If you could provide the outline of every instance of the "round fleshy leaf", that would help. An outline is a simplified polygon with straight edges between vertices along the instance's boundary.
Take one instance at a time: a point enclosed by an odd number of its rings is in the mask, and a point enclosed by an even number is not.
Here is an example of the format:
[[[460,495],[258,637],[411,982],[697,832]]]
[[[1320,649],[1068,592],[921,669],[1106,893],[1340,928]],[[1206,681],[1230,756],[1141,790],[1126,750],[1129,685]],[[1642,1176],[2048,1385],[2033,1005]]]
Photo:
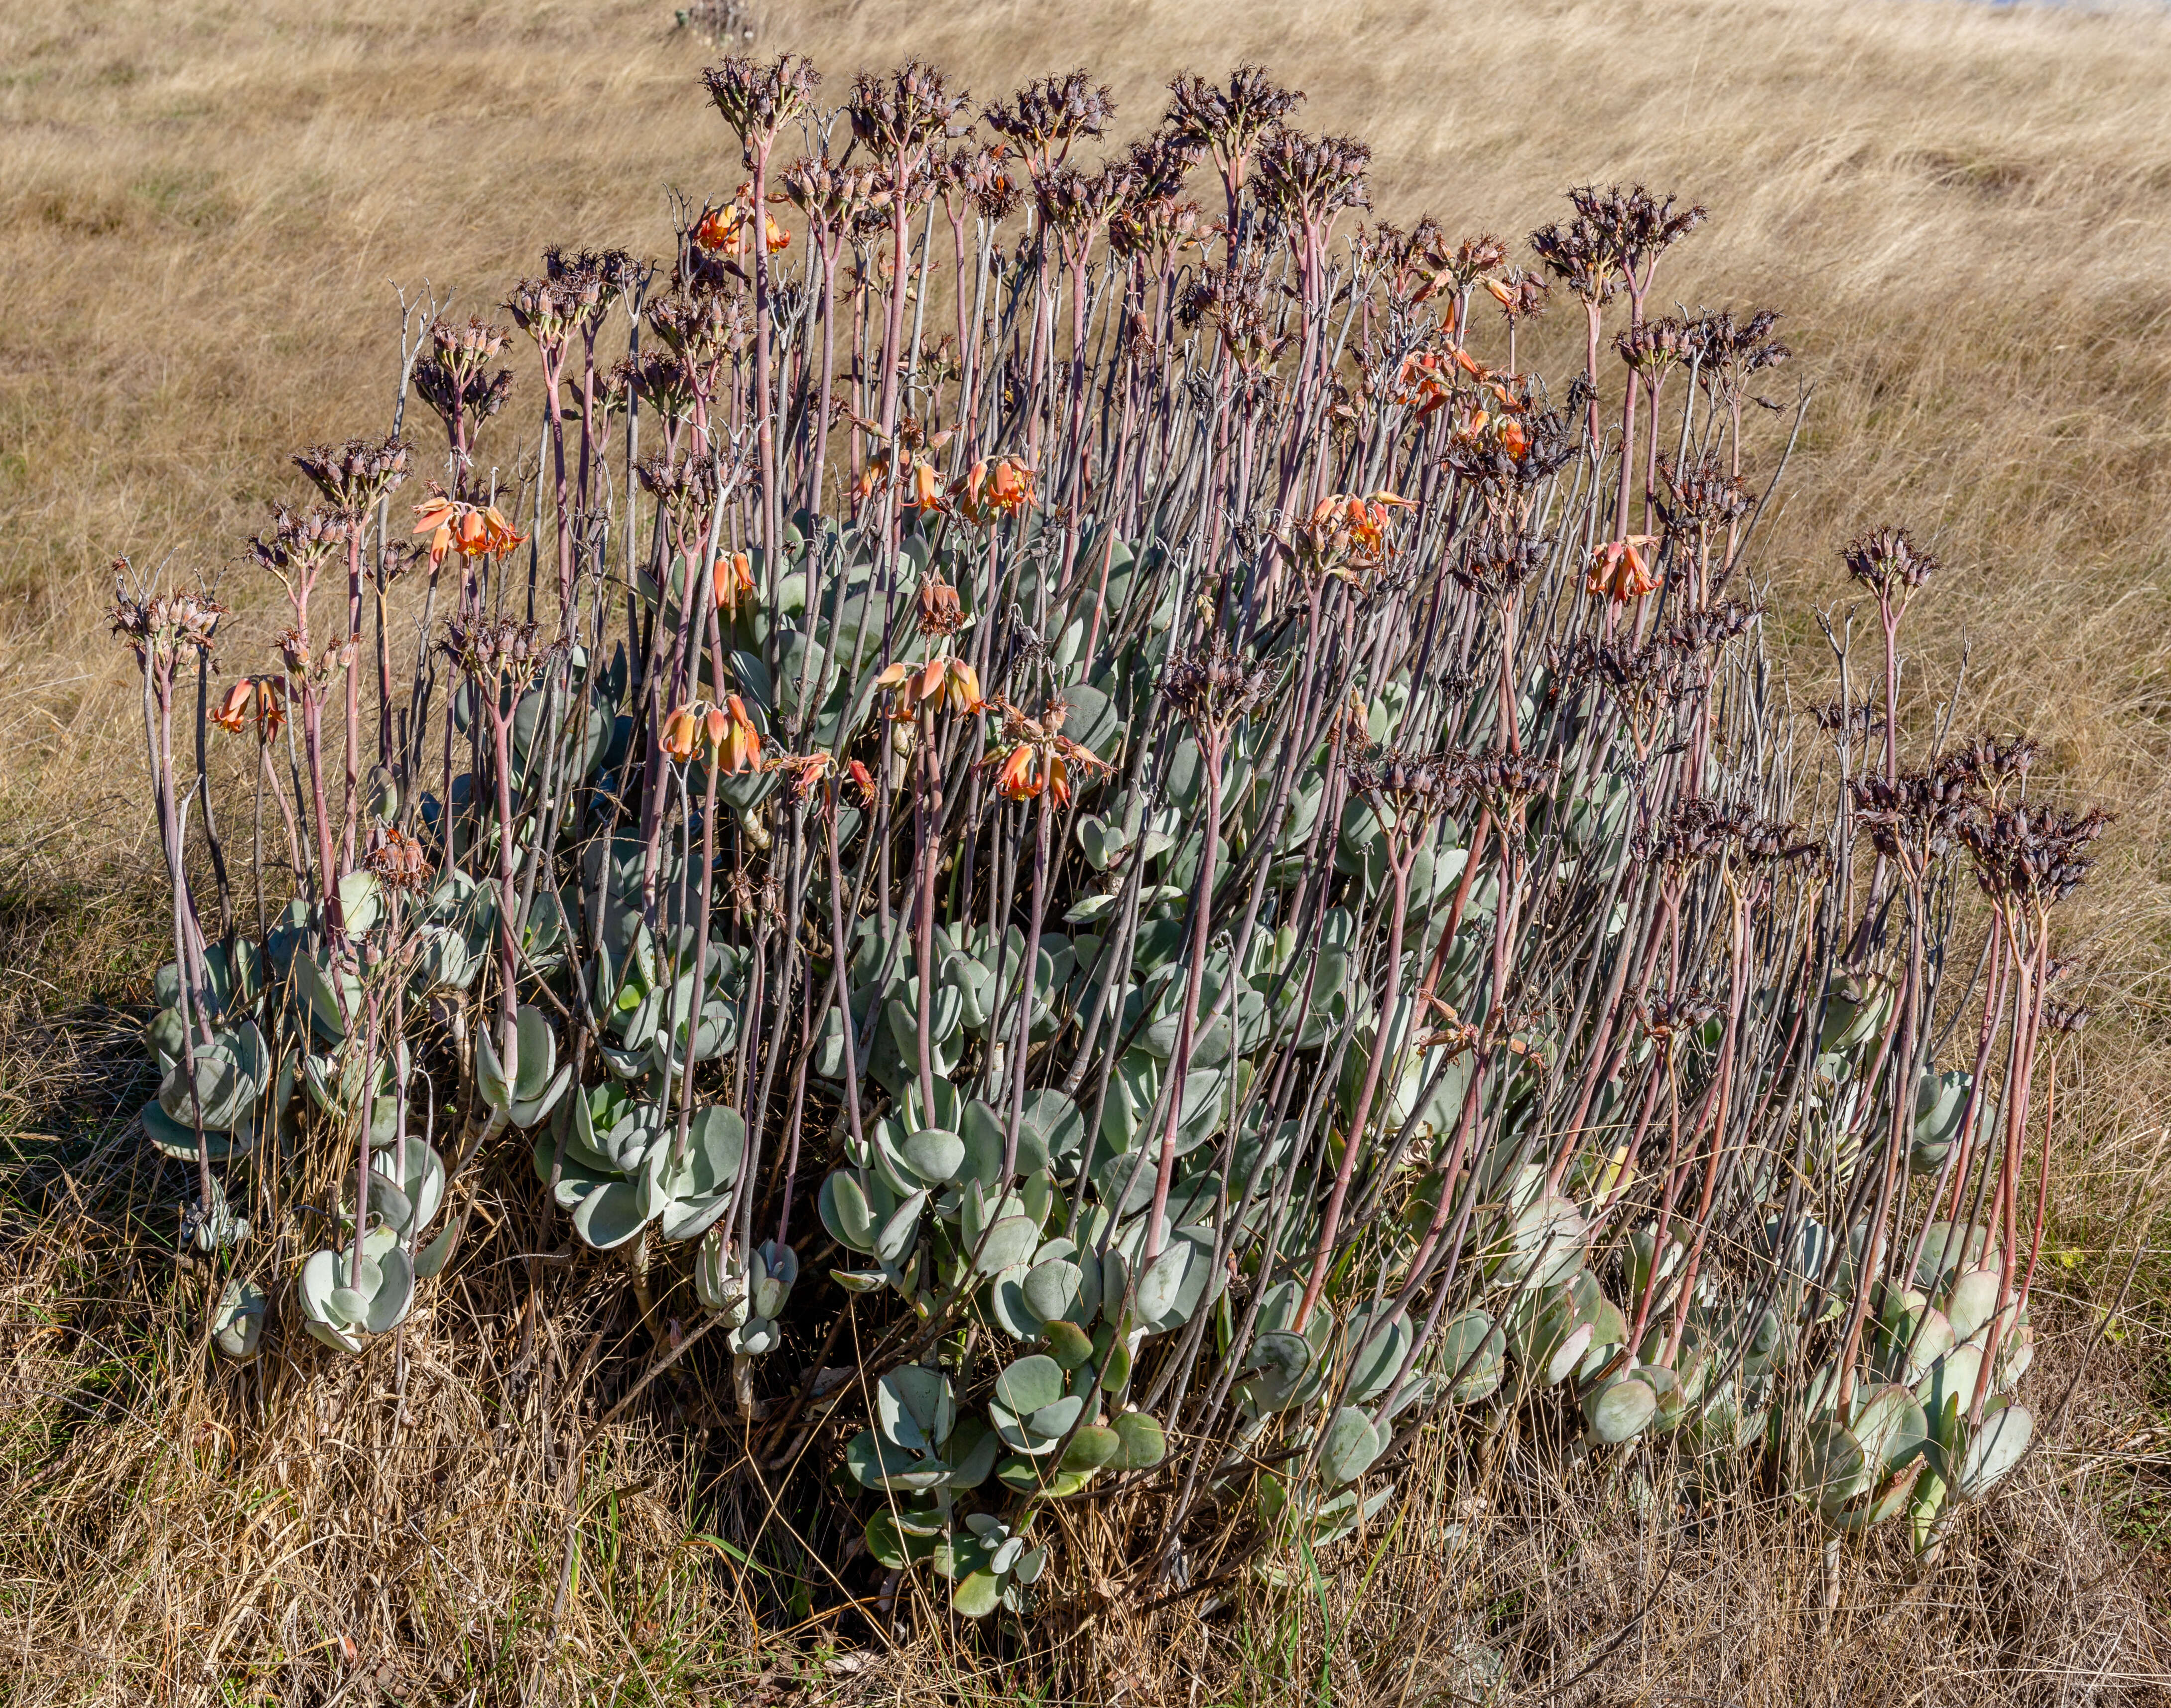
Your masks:
[[[1650,1385],[1632,1375],[1623,1378],[1589,1394],[1584,1401],[1584,1410],[1593,1437],[1602,1443],[1616,1444],[1632,1439],[1649,1424],[1658,1408],[1658,1396]]]
[[[1064,1398],[1064,1371],[1053,1357],[1034,1353],[1014,1362],[995,1378],[994,1398],[1005,1408],[1020,1417],[1028,1416]]]
[[[1030,1262],[1040,1241],[1040,1229],[1028,1217],[1015,1216],[1000,1219],[989,1227],[974,1266],[978,1273],[988,1276]]]
[[[1113,1460],[1123,1450],[1123,1439],[1115,1429],[1105,1426],[1088,1425],[1076,1430],[1059,1463],[1065,1470],[1088,1470],[1098,1469]]]
[[[1060,1319],[1047,1322],[1043,1331],[1052,1356],[1065,1372],[1076,1371],[1088,1362],[1094,1355],[1094,1344],[1091,1337],[1076,1324]]]
[[[931,1454],[947,1439],[955,1421],[955,1407],[948,1382],[939,1371],[909,1364],[890,1372],[881,1379],[876,1394],[877,1421],[883,1435],[894,1444],[918,1453]]]
[[[1146,1412],[1133,1411],[1119,1415],[1113,1426],[1120,1444],[1119,1452],[1111,1462],[1119,1469],[1130,1470],[1148,1469],[1162,1462],[1166,1452],[1165,1432],[1157,1421]]]
[[[415,1285],[414,1270],[406,1253],[396,1248],[386,1252],[378,1261],[379,1280],[369,1299],[364,1323],[371,1335],[384,1335],[405,1319],[412,1303]]]
[[[1352,1482],[1363,1474],[1378,1456],[1384,1446],[1365,1414],[1352,1406],[1341,1407],[1328,1425],[1319,1452],[1320,1476],[1331,1487]]]
[[[819,1194],[818,1212],[827,1231],[845,1248],[867,1254],[875,1252],[875,1233],[867,1199],[857,1179],[848,1171],[839,1170],[826,1176]]]
[[[602,1183],[588,1190],[572,1211],[575,1231],[584,1242],[598,1250],[613,1249],[633,1238],[650,1218],[641,1211],[638,1190],[631,1181],[614,1180]]]
[[[1980,1426],[1971,1430],[1962,1421],[1962,1444],[1957,1458],[1957,1474],[1953,1480],[1955,1490],[1966,1498],[1977,1498],[2015,1467],[2032,1437],[2033,1416],[2025,1406],[2015,1403],[1985,1415]]]
[[[913,1133],[900,1147],[902,1160],[919,1181],[930,1184],[946,1184],[957,1179],[967,1154],[966,1141],[956,1133],[932,1128]]]

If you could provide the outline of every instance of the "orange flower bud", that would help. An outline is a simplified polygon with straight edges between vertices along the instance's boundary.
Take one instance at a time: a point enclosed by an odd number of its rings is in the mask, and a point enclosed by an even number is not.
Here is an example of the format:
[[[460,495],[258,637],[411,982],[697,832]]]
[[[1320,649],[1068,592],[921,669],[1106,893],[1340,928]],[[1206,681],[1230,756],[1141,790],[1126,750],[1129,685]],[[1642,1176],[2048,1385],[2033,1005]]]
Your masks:
[[[760,739],[742,698],[735,695],[727,696],[726,704],[729,717],[729,729],[722,739],[718,761],[721,769],[732,774],[739,774],[760,768]]]
[[[1011,800],[1030,799],[1039,793],[1042,785],[1035,772],[1035,751],[1030,744],[1021,744],[1011,751],[1002,763],[996,781],[997,791]]]
[[[700,721],[694,706],[685,706],[675,710],[667,717],[660,740],[662,749],[673,760],[683,763],[691,757],[700,736]]]
[[[254,685],[250,679],[244,679],[233,685],[212,716],[212,722],[231,733],[240,733],[254,695]]]

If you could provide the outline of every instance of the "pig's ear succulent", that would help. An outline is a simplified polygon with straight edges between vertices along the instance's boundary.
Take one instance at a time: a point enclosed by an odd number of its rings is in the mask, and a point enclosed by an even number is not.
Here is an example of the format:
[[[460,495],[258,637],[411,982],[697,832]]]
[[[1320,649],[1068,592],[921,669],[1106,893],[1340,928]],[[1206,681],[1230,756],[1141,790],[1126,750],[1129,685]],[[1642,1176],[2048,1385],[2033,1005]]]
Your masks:
[[[368,1339],[389,1332],[404,1320],[412,1303],[415,1282],[412,1263],[394,1230],[379,1227],[343,1251],[320,1249],[304,1261],[296,1286],[307,1331],[328,1345],[351,1353],[360,1351]]]
[[[1027,175],[987,152],[935,160],[968,117],[961,95],[924,66],[823,109],[811,68],[791,56],[718,65],[707,92],[807,238],[753,194],[685,223],[670,281],[610,252],[557,252],[505,302],[559,400],[577,341],[582,446],[519,516],[468,454],[512,379],[487,323],[426,326],[402,373],[449,427],[455,467],[410,500],[441,599],[423,642],[347,651],[289,629],[278,665],[207,703],[217,602],[163,581],[122,586],[112,612],[151,709],[200,722],[149,744],[145,814],[174,881],[144,1034],[146,1169],[186,1199],[182,1243],[235,1277],[253,1205],[324,1245],[264,1289],[317,1341],[365,1356],[475,1230],[477,1274],[546,1253],[567,1266],[523,1306],[556,1343],[637,1321],[671,1370],[639,1403],[737,1418],[764,1495],[731,1548],[793,1531],[834,1540],[839,1499],[900,1608],[1028,1617],[1043,1585],[1176,1580],[1190,1541],[1242,1519],[1250,1571],[1298,1593],[1391,1501],[1408,1447],[1513,1436],[1595,1467],[1594,1489],[1658,1453],[1715,1500],[1753,1474],[1835,1532],[1911,1522],[1919,1547],[2013,1479],[2031,1437],[2033,1199],[1987,1190],[2050,1151],[2029,1076],[2078,1019],[2041,991],[2053,904],[2084,874],[2099,819],[2045,804],[2026,745],[1983,741],[1904,767],[1900,733],[1949,719],[1884,701],[1788,719],[1744,575],[1764,503],[1743,474],[1783,451],[1744,388],[1776,359],[1770,316],[1636,317],[1616,347],[1650,407],[1603,422],[1596,367],[1564,388],[1518,372],[1516,329],[1545,299],[1494,241],[1354,229],[1364,152],[1277,125],[1296,97],[1246,70],[1225,90],[1179,78],[1171,134],[1226,169],[1227,222],[1174,207],[1170,160],[1134,158],[1154,185],[1047,168],[1107,117],[1085,74],[1038,84],[984,117],[1039,169],[1032,266],[932,244],[913,277],[818,288],[853,226],[846,180],[773,148],[850,125],[883,197],[944,180],[994,229]],[[281,514],[251,555],[299,591],[386,518],[410,450],[359,441],[297,458],[324,508]],[[1588,190],[1532,243],[1592,312],[1702,215],[1639,189]],[[1903,533],[1882,529],[1846,548],[1896,693],[1900,620],[1936,567]],[[292,833],[213,858],[201,770],[220,739],[244,744],[205,776],[261,777]],[[893,395],[826,422],[840,312]],[[223,1356],[262,1346],[265,1292],[236,1278],[204,1327]],[[974,302],[946,352],[908,297]],[[382,704],[386,716],[323,752],[326,709]],[[1181,303],[1103,288],[1182,261]],[[1295,243],[1289,277],[1257,274],[1255,239]],[[233,922],[299,884],[257,944]],[[1991,958],[1972,985],[1942,976],[1970,942]],[[1980,1035],[2007,1042],[1959,1072],[1943,1051]],[[628,420],[628,460],[594,454],[612,414]],[[1073,324],[1015,344],[1060,298]]]
[[[269,1302],[262,1289],[248,1278],[237,1276],[228,1281],[212,1316],[212,1342],[228,1356],[244,1362],[255,1356],[260,1348],[262,1331]]]

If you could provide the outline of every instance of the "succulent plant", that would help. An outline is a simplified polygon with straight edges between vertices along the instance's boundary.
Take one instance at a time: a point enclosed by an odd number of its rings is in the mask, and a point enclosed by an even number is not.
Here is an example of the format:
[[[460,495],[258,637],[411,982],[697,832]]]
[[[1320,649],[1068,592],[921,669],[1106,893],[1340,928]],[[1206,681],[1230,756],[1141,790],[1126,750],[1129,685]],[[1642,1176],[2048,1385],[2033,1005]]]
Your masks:
[[[1712,1489],[1761,1464],[1842,1532],[1910,1515],[1922,1542],[2024,1452],[2038,1147],[2029,1077],[2063,1035],[2043,998],[2051,905],[2082,878],[2099,820],[2018,797],[2010,744],[1910,756],[1909,720],[1850,699],[1797,724],[1761,650],[1742,569],[1761,516],[1738,472],[1777,452],[1739,388],[1779,350],[1730,320],[1673,330],[1713,357],[1604,431],[1600,337],[1563,413],[1541,383],[1345,219],[1364,200],[1361,150],[1276,132],[1225,166],[1230,220],[1198,234],[1167,183],[1110,178],[1119,206],[1075,223],[1056,191],[1016,251],[992,190],[949,260],[905,215],[963,106],[930,68],[860,83],[844,110],[822,114],[789,66],[719,68],[726,112],[760,114],[770,79],[814,129],[849,122],[867,169],[756,167],[807,225],[796,251],[740,212],[690,217],[652,276],[624,255],[560,249],[510,299],[554,398],[525,540],[475,470],[505,387],[491,327],[430,326],[412,394],[444,422],[443,461],[414,513],[455,608],[431,604],[405,718],[360,717],[388,688],[322,565],[367,561],[409,447],[362,447],[370,502],[280,516],[251,549],[291,600],[277,670],[217,716],[298,835],[294,894],[249,939],[167,749],[148,751],[180,953],[155,981],[146,1135],[191,1180],[185,1237],[214,1250],[244,1233],[222,1179],[337,1181],[309,1211],[338,1230],[299,1276],[305,1329],[350,1353],[400,1321],[459,1238],[454,1204],[516,1142],[579,1242],[613,1254],[652,1333],[685,1285],[723,1334],[685,1351],[673,1381],[727,1380],[779,1512],[827,1522],[811,1466],[843,1464],[876,1563],[938,1576],[959,1613],[1020,1612],[1048,1561],[1045,1505],[1144,1493],[1161,1537],[1123,1539],[1147,1572],[1230,1519],[1319,1549],[1384,1511],[1402,1443],[1429,1430],[1454,1442],[1529,1409],[1582,1453],[1678,1450]],[[1532,237],[1599,325],[1627,284],[1632,363],[1651,351],[1641,272],[1607,234],[1689,228],[1644,192],[1621,191]],[[146,583],[115,607],[155,715],[207,694],[217,602]],[[1897,688],[1900,618],[1933,567],[1890,530],[1842,554],[1877,615],[1881,658],[1842,656],[1841,682]],[[910,279],[984,308],[940,351],[904,315]],[[369,783],[326,773],[325,728],[346,712]],[[1965,992],[1942,969],[1978,925],[1989,961]],[[261,1296],[232,1295],[215,1333],[246,1348]],[[849,244],[881,250],[841,300],[828,271]],[[1813,723],[1844,792],[1809,787]],[[622,301],[643,330],[613,379]],[[1980,1039],[1971,1066],[1935,1066],[1951,1038]],[[1654,454],[1694,441],[1703,475]]]
[[[343,1250],[319,1249],[304,1260],[296,1285],[306,1331],[327,1345],[350,1353],[361,1351],[366,1339],[389,1332],[405,1319],[413,1302],[415,1279],[412,1261],[393,1229],[380,1227],[360,1236],[356,1243]]]

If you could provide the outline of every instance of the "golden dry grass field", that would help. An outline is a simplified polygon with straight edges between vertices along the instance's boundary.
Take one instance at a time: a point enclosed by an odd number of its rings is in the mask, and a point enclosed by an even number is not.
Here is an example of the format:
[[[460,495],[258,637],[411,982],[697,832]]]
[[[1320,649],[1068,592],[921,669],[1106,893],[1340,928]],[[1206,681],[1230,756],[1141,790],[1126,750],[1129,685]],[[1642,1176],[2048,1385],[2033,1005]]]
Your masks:
[[[993,97],[1027,76],[1084,64],[1114,85],[1120,133],[1152,124],[1167,76],[1257,59],[1310,94],[1301,121],[1370,141],[1380,212],[1521,238],[1577,183],[1635,178],[1706,203],[1712,216],[1661,280],[1690,307],[1777,308],[1813,403],[1757,571],[1775,588],[1774,635],[1799,700],[1824,699],[1830,670],[1809,611],[1847,603],[1837,547],[1868,526],[1904,522],[1946,565],[1915,625],[1909,669],[1943,686],[1962,669],[1981,718],[2044,743],[2043,785],[2120,814],[2066,932],[2077,985],[2095,1008],[2056,1185],[2066,1335],[2043,1379],[2056,1384],[2132,1281],[2066,1427],[1976,1555],[1986,1587],[1964,1598],[1873,1560],[1828,1597],[1800,1535],[1709,1538],[1613,1663],[1570,1700],[1629,1703],[2171,1701],[2155,1546],[2171,1501],[2170,1372],[2171,1237],[2171,20],[2158,11],[2009,8],[1919,0],[1344,0],[1346,3],[817,0],[761,17],[760,51],[806,51],[834,79],[918,53]],[[657,0],[380,0],[353,8],[282,0],[11,0],[0,9],[0,1124],[18,1171],[40,1145],[113,1121],[109,1081],[157,953],[143,936],[152,826],[134,786],[131,690],[104,624],[111,558],[230,565],[301,443],[387,429],[396,373],[399,284],[484,309],[554,240],[655,251],[669,239],[666,191],[723,196],[741,174],[695,76],[710,51]],[[371,1579],[355,1560],[281,1559],[247,1490],[223,1481],[172,1346],[153,1364],[176,1397],[126,1445],[0,1431],[0,1701],[285,1700],[275,1682],[222,1685],[197,1662],[233,1634],[228,1602]],[[668,1454],[630,1445],[624,1561],[575,1595],[566,1625],[587,1644],[491,1675],[371,1673],[348,1700],[809,1700],[867,1677],[844,1672],[790,1699],[692,1670],[682,1687],[619,1624],[625,1581],[666,1584],[689,1628],[728,1619],[671,1527]],[[122,1288],[47,1207],[0,1201],[0,1410],[27,1417],[112,1354],[81,1324],[158,1311],[163,1283],[135,1273]],[[559,1561],[517,1493],[479,1507],[473,1571],[551,1587]],[[1238,1700],[1256,1662],[1223,1642],[1210,1668],[1149,1657],[1106,1675],[1123,1700]],[[1415,1627],[1364,1608],[1308,1635],[1312,1700],[1372,1700],[1333,1669],[1353,1644],[1418,1641]],[[1593,1566],[1557,1592],[1634,1609],[1641,1590]],[[935,1700],[941,1680],[881,1662],[882,1700]],[[1562,1565],[1541,1550],[1524,1567],[1551,1586]],[[93,1511],[86,1477],[130,1497]],[[1456,1700],[1438,1679],[1406,1700]],[[615,1630],[635,1662],[604,1663]]]

